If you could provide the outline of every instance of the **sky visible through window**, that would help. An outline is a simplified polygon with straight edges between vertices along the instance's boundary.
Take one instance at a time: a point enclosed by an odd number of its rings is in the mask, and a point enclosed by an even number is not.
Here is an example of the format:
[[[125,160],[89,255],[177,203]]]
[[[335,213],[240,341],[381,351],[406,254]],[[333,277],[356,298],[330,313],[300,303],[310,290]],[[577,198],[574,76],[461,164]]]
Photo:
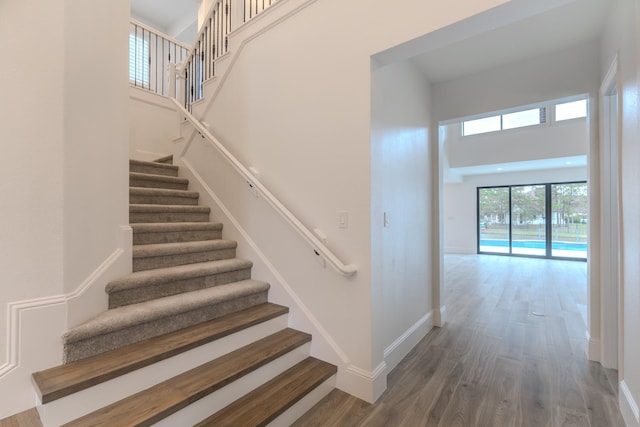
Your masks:
[[[544,122],[541,119],[541,109],[538,108],[528,110],[505,114],[503,114],[503,124],[502,129],[510,129],[534,125],[539,124]]]
[[[143,85],[149,85],[149,50],[148,41],[141,38],[133,34],[130,34],[130,68],[129,72],[130,76],[130,81]]]
[[[463,121],[463,135],[466,136],[497,131],[535,125],[545,122],[546,112],[545,107],[508,113],[474,120]]]
[[[547,122],[547,114],[548,108],[555,111],[555,121],[562,121],[577,118],[583,118],[587,116],[587,100],[583,99],[577,101],[567,102],[554,105],[552,103],[547,106],[500,114],[488,117],[470,120],[462,121],[462,135],[467,136],[518,128],[542,124]]]
[[[560,121],[578,118],[587,117],[587,99],[582,99],[584,100],[575,101],[556,105],[555,114],[555,120]]]

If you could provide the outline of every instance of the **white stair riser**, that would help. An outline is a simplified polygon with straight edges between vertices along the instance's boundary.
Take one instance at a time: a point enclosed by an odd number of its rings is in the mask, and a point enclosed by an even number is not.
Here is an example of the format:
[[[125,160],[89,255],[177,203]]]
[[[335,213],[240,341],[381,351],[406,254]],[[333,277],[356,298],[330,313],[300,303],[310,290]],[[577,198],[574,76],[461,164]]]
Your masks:
[[[278,417],[267,425],[269,427],[289,427],[297,420],[314,406],[334,389],[336,385],[336,375],[334,375],[322,383]]]
[[[183,409],[153,425],[157,427],[190,426],[201,421],[225,407],[241,397],[287,370],[308,357],[310,353],[310,342],[284,355],[249,374],[244,376],[211,394],[195,402]]]
[[[44,427],[58,426],[101,408],[189,370],[193,368],[281,330],[287,327],[287,314],[278,317],[243,330],[167,359],[97,385],[38,407]]]

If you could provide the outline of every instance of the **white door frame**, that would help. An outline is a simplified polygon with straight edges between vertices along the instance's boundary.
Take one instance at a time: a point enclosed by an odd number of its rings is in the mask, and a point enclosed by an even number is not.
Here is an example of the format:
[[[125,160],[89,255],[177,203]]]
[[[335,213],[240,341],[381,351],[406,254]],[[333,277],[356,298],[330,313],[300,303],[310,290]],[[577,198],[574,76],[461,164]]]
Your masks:
[[[623,289],[621,271],[622,262],[621,201],[619,190],[621,181],[620,154],[620,118],[618,112],[620,108],[618,76],[618,58],[616,55],[601,85],[599,93],[600,115],[599,119],[600,177],[600,277],[599,284],[600,302],[599,313],[600,345],[597,354],[589,354],[589,359],[600,361],[605,368],[618,369],[620,379],[623,371],[622,354],[623,341],[622,328],[622,309],[620,304]]]

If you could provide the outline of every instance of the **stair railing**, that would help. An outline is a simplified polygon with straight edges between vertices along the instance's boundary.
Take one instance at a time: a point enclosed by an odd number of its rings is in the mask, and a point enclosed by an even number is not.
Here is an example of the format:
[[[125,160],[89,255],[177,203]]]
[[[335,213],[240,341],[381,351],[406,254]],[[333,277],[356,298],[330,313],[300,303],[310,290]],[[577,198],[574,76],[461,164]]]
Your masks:
[[[193,45],[182,67],[182,77],[185,81],[184,88],[184,95],[176,98],[184,100],[183,104],[187,110],[191,111],[191,105],[203,97],[203,83],[216,75],[216,60],[228,52],[228,35],[243,24],[254,18],[279,0],[215,0],[210,10],[202,25]]]
[[[249,187],[258,191],[265,199],[298,233],[311,247],[315,255],[321,257],[327,262],[340,274],[347,277],[354,275],[357,271],[357,266],[353,264],[345,264],[317,237],[281,202],[231,153],[211,134],[205,126],[188,111],[184,107],[177,99],[171,98],[185,118],[192,124],[199,134],[213,146],[225,159],[246,181]]]
[[[130,19],[129,48],[130,57],[129,68],[130,85],[164,96],[176,97],[175,86],[173,92],[169,92],[172,85],[168,65],[181,63],[187,59],[190,48],[189,46],[138,21]]]

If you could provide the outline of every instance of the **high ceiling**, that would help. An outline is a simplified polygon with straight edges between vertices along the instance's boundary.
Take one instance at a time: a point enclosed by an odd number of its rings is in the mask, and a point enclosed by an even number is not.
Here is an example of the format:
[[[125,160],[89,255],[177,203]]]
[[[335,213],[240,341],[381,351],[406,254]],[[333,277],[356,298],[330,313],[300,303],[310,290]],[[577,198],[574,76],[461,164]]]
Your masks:
[[[415,62],[428,78],[431,83],[437,83],[492,69],[508,63],[542,55],[549,52],[569,47],[583,41],[593,40],[598,36],[603,26],[603,22],[611,2],[607,0],[573,0],[562,6],[506,26],[498,27],[482,34],[473,36],[453,44],[449,44],[414,57]],[[457,24],[463,31],[464,22]]]

